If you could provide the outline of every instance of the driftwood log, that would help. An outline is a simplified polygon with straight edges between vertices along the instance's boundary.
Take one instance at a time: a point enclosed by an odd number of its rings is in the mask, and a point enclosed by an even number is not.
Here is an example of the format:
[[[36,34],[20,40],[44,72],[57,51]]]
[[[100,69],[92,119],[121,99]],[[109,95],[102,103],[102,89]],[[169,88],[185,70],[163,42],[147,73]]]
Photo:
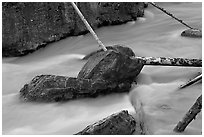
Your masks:
[[[136,123],[133,117],[129,114],[128,115],[128,111],[124,110],[118,113],[112,114],[112,115],[101,120],[95,123],[88,126],[83,130],[75,134],[78,135],[132,135],[135,130]]]
[[[185,115],[182,120],[178,122],[178,123],[174,129],[175,132],[183,132],[190,122],[194,119],[195,119],[197,114],[201,111],[202,107],[202,95],[200,95],[197,99],[195,103],[194,104]]]
[[[201,80],[202,80],[202,74],[198,76],[193,79],[188,81],[188,82],[183,85],[182,85],[178,88],[181,89],[191,85]]]
[[[192,59],[182,58],[178,58],[162,57],[134,57],[137,59],[142,59],[144,61],[144,65],[154,65],[169,66],[178,66],[193,67],[202,67],[202,59]]]
[[[126,49],[121,49],[121,47],[116,47],[118,46],[114,47],[108,46],[109,47],[105,47],[109,50],[113,50],[114,48],[119,52],[124,52],[130,56],[134,57],[137,60],[136,61],[139,59],[144,61],[142,63],[145,65],[152,65],[169,66],[176,66],[193,67],[202,67],[202,59],[196,59],[180,58],[163,57],[135,57],[134,56],[134,52],[128,48]],[[102,48],[101,50],[99,50],[92,52],[91,53],[86,55],[83,59],[84,60],[85,60],[95,55],[95,54],[99,54],[99,53],[103,52]]]

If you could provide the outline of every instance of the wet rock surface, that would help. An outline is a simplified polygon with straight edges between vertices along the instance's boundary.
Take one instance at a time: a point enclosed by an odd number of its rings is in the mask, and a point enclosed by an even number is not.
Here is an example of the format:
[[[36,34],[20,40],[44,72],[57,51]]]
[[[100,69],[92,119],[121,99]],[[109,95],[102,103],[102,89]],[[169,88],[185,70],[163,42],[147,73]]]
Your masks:
[[[198,29],[188,29],[184,31],[181,33],[181,36],[187,37],[198,38],[202,38],[202,31]]]
[[[2,5],[2,53],[3,57],[22,56],[44,47],[48,44],[70,36],[74,36],[88,33],[88,31],[83,23],[69,2],[65,3],[61,2],[3,2]],[[129,21],[136,20],[138,16],[143,16],[144,12],[144,2],[77,2],[77,5],[94,30],[95,29],[101,26],[121,24]]]
[[[129,114],[128,115],[128,111],[124,110],[118,113],[114,114],[97,122],[93,124],[86,127],[85,129],[75,135],[132,135],[135,130],[136,123],[133,117]]]
[[[20,95],[23,100],[32,101],[43,101],[47,102],[58,101],[63,101],[75,99],[79,98],[92,97],[96,97],[100,95],[110,94],[114,92],[115,93],[128,92],[135,78],[140,72],[143,67],[143,60],[137,59],[132,58],[132,52],[129,56],[129,52],[121,52],[114,49],[116,47],[120,48],[122,51],[123,47],[126,51],[126,48],[119,45],[113,46],[113,49],[114,50],[109,50],[105,52],[99,52],[89,58],[87,62],[81,70],[76,78],[68,77],[64,76],[48,75],[43,75],[37,76],[32,79],[30,83],[24,85],[24,86],[20,91]]]

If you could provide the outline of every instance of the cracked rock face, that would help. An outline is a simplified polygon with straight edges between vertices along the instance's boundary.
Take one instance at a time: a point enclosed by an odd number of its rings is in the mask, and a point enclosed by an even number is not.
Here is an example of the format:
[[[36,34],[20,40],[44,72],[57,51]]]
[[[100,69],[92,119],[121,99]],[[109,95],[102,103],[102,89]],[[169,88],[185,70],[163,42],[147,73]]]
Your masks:
[[[92,97],[96,97],[102,95],[113,93],[128,92],[135,78],[140,72],[143,67],[143,61],[139,59],[134,59],[132,55],[130,57],[129,52],[125,52],[126,48],[122,46],[117,45],[121,49],[125,48],[124,52],[120,52],[120,50],[115,50],[114,48],[105,52],[99,52],[90,57],[87,62],[81,70],[76,78],[68,77],[64,76],[48,75],[43,75],[37,76],[32,79],[30,83],[24,85],[24,86],[20,91],[20,95],[24,100],[31,101],[42,101],[46,102],[59,101],[65,101],[79,98]]]

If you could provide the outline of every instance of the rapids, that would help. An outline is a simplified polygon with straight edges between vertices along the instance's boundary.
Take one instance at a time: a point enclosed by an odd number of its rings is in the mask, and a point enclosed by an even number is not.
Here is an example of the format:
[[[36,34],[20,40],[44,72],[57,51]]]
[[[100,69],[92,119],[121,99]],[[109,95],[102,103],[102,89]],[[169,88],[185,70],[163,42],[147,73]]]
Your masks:
[[[47,74],[64,75],[72,77],[76,77],[85,62],[80,59],[87,54],[99,48],[91,35],[87,35],[75,37],[70,37],[55,43],[50,44],[45,48],[23,57],[9,58],[3,58],[2,61],[2,126],[3,134],[33,134],[37,135],[42,134],[59,134],[64,135],[69,134],[73,134],[83,129],[88,125],[121,110],[127,110],[134,115],[134,110],[130,102],[128,93],[107,95],[94,98],[89,98],[65,102],[66,103],[37,103],[33,102],[27,103],[19,100],[19,92],[25,83],[27,83],[35,76],[41,74]],[[187,67],[179,67],[145,66],[141,72],[137,79],[138,85],[132,88],[130,96],[138,95],[144,106],[145,117],[149,128],[152,134],[177,134],[172,131],[175,126],[193,104],[202,92],[202,88],[200,83],[181,90],[176,90],[179,86],[195,76],[199,72],[201,72],[201,68]],[[123,44],[131,48],[137,56],[155,56],[195,58],[202,58],[202,39],[196,38],[180,37],[181,32],[187,28],[163,13],[150,5],[145,11],[145,16],[134,21],[122,25],[105,27],[99,28],[96,32],[101,40],[106,45]],[[185,21],[191,26],[202,29],[202,3],[160,3],[158,4]],[[187,128],[182,134],[201,134],[202,130],[202,114],[200,113],[192,123]]]

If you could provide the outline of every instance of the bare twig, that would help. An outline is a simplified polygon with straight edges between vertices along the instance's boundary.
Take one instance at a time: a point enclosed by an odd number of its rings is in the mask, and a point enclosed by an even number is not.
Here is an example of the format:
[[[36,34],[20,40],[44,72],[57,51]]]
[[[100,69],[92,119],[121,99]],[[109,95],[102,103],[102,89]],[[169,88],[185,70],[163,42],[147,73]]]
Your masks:
[[[80,17],[81,19],[84,23],[87,28],[95,39],[101,48],[105,51],[107,51],[106,47],[104,45],[100,40],[89,24],[86,19],[85,19],[83,15],[74,2],[71,2],[72,5]]]
[[[191,29],[194,29],[191,27],[180,19],[179,19],[172,14],[167,11],[163,8],[157,5],[153,2],[147,2],[150,4],[162,11],[176,20],[182,24],[186,26]]]
[[[190,122],[194,119],[195,119],[197,114],[201,111],[202,107],[202,95],[200,95],[194,104],[185,115],[181,121],[179,121],[175,128],[173,130],[176,132],[183,132]]]
[[[178,88],[181,89],[191,85],[199,81],[200,80],[202,80],[202,74],[189,81],[183,85],[182,85]]]

